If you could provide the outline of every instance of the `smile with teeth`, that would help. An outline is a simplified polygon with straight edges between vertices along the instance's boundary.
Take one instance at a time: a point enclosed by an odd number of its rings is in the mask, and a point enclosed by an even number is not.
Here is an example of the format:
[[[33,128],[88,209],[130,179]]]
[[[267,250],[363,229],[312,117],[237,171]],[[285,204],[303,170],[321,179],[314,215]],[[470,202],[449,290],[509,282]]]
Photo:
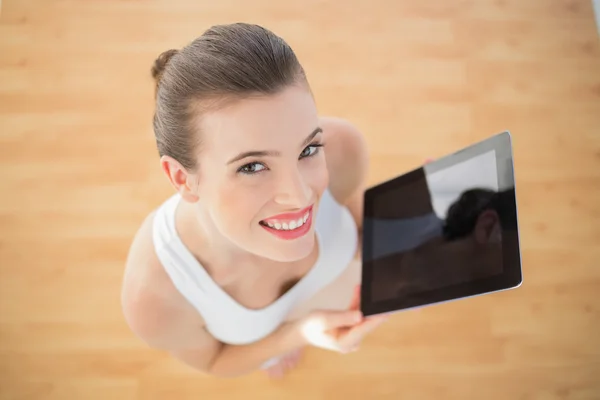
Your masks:
[[[309,212],[306,212],[303,217],[296,220],[285,220],[281,221],[279,220],[275,220],[261,221],[261,224],[268,226],[273,229],[278,230],[294,230],[299,228],[305,224],[309,217]]]

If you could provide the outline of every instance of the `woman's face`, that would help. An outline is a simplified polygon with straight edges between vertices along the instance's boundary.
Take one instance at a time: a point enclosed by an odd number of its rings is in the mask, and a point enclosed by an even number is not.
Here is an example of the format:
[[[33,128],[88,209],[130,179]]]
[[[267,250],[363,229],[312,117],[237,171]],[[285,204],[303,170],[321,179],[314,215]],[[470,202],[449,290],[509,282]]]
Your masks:
[[[304,258],[310,254],[314,245],[314,220],[322,193],[328,185],[328,175],[323,148],[319,147],[323,142],[316,107],[310,92],[303,87],[290,87],[280,94],[246,99],[230,104],[226,108],[207,114],[202,121],[202,144],[198,158],[199,163],[196,192],[205,222],[212,225],[212,230],[245,251],[277,261],[288,262]]]

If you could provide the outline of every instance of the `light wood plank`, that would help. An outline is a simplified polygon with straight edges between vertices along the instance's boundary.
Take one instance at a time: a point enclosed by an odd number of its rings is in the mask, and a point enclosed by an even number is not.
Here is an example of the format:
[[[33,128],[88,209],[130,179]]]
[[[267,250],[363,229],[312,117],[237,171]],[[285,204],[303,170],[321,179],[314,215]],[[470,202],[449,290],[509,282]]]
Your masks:
[[[235,1],[15,0],[2,2],[0,25],[0,399],[196,399],[205,397],[279,399],[600,399],[600,43],[590,0],[325,1],[273,2],[267,0]],[[183,46],[211,25],[244,20],[263,24],[285,38],[294,47],[307,71],[322,113],[350,119],[366,133],[372,158],[370,180],[373,184],[418,166],[425,158],[440,156],[507,128],[514,136],[525,281],[519,290],[399,314],[371,336],[358,354],[340,356],[317,350],[310,350],[296,370],[279,383],[257,373],[234,382],[200,376],[162,353],[145,348],[126,328],[118,303],[123,263],[132,236],[143,217],[172,191],[160,171],[151,130],[153,87],[148,68],[162,50]]]

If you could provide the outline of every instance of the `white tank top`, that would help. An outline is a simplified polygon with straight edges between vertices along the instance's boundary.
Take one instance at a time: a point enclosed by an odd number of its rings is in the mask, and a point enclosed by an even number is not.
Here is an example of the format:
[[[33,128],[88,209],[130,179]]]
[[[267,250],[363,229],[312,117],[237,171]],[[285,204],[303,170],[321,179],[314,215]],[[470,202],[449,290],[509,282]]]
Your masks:
[[[220,341],[227,344],[242,345],[258,341],[275,331],[285,320],[292,310],[310,298],[341,275],[351,262],[356,251],[358,235],[354,219],[347,208],[337,203],[327,189],[321,199],[315,219],[315,231],[319,246],[319,256],[313,267],[296,285],[267,307],[258,310],[248,309],[238,303],[216,284],[180,239],[175,227],[175,210],[181,198],[176,194],[163,203],[157,210],[153,224],[153,239],[157,256],[177,289],[200,314],[204,319],[207,331]]]

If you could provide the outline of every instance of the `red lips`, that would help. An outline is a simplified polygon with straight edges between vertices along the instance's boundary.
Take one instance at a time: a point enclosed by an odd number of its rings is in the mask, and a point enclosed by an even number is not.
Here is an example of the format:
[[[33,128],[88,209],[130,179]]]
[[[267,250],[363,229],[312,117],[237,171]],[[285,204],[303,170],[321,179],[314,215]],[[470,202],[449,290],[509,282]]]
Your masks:
[[[306,208],[294,213],[284,213],[280,214],[264,219],[264,221],[271,220],[284,220],[282,221],[289,220],[296,220],[300,218],[303,218],[306,213],[312,210],[313,206],[312,204],[311,206],[307,207]]]

